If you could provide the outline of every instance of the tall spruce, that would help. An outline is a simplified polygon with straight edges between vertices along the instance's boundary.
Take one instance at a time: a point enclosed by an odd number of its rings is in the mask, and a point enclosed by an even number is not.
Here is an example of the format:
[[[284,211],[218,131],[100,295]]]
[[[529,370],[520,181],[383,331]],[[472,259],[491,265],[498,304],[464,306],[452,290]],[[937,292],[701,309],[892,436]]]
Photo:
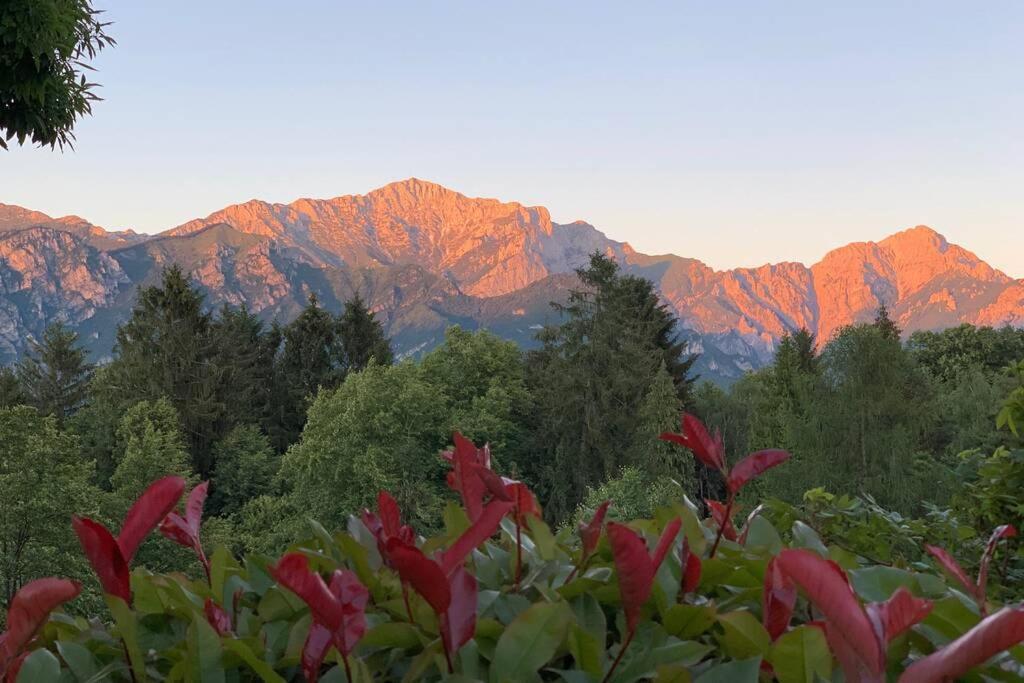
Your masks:
[[[339,323],[340,340],[346,371],[358,371],[364,369],[372,359],[380,365],[390,365],[393,361],[393,351],[380,323],[366,305],[360,295],[356,293],[345,304]]]
[[[613,259],[594,253],[587,267],[577,271],[582,287],[572,291],[566,304],[555,306],[563,314],[563,323],[541,331],[542,348],[530,353],[528,364],[528,382],[536,397],[535,429],[536,457],[527,468],[529,477],[539,482],[542,494],[549,502],[546,510],[553,520],[562,520],[572,513],[587,487],[593,487],[616,475],[629,458],[640,423],[644,403],[660,371],[670,375],[677,400],[687,401],[692,380],[687,374],[694,357],[686,357],[683,345],[672,334],[676,319],[658,299],[652,284],[644,278],[623,274]]]
[[[899,341],[903,330],[891,319],[887,306],[882,302],[878,308],[873,322],[873,326],[878,329],[884,338],[895,341]]]
[[[174,265],[164,270],[161,283],[140,289],[131,317],[117,331],[114,358],[105,377],[106,398],[127,408],[142,400],[153,401],[166,397],[178,413],[195,470],[202,476],[208,476],[212,468],[210,449],[226,413],[226,404],[239,398],[223,381],[225,367],[218,365],[212,315],[204,309],[204,297],[190,282],[179,266]]]
[[[78,345],[78,334],[61,324],[55,322],[46,328],[40,340],[30,341],[30,349],[18,365],[17,374],[20,385],[27,403],[37,408],[41,414],[55,417],[60,423],[70,416],[83,405],[87,397],[87,389],[93,367],[87,360],[86,351]]]
[[[25,395],[15,369],[8,366],[0,368],[0,408],[7,408],[26,403]]]

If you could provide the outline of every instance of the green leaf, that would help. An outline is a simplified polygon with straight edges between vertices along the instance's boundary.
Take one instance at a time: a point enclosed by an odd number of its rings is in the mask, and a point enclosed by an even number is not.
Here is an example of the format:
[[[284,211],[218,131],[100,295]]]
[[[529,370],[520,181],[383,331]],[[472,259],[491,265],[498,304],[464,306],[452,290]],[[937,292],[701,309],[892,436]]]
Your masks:
[[[823,557],[828,558],[828,550],[817,533],[809,526],[803,522],[798,520],[792,525],[792,533],[794,541],[794,547],[801,547],[813,550]]]
[[[94,677],[99,667],[99,663],[91,652],[80,644],[68,641],[58,641],[56,645],[58,652],[78,682],[84,683]]]
[[[832,668],[832,657],[824,634],[821,629],[810,626],[799,626],[781,636],[772,646],[769,659],[780,683],[815,683],[817,679],[830,680]]]
[[[18,674],[17,683],[56,683],[60,678],[60,660],[47,649],[38,649],[26,658]]]
[[[135,615],[127,604],[120,598],[109,594],[104,596],[107,604],[116,624],[118,633],[128,654],[130,665],[135,678],[138,682],[148,680],[145,668],[145,661],[139,644],[138,627]]]
[[[759,679],[759,672],[761,661],[760,657],[738,661],[732,661],[714,666],[702,674],[696,679],[695,683],[756,683]]]
[[[762,656],[766,655],[771,644],[770,636],[761,623],[751,612],[743,610],[718,615],[718,620],[725,632],[719,639],[726,653],[734,659],[745,659],[756,656]]]
[[[220,637],[206,619],[196,614],[188,630],[187,639],[187,646],[190,680],[205,683],[223,683],[225,679],[224,669],[221,660],[221,646]]]
[[[673,664],[671,665],[665,665],[658,667],[653,683],[691,683],[692,679],[691,675],[688,669],[681,665]]]
[[[405,650],[421,646],[422,642],[417,628],[410,624],[402,622],[386,622],[368,630],[359,642],[360,646],[390,649],[396,648]]]
[[[539,518],[530,516],[527,521],[527,525],[531,536],[536,546],[538,554],[543,561],[550,561],[556,559],[557,555],[557,543],[548,525]]]
[[[879,565],[852,570],[848,573],[851,585],[858,595],[866,601],[881,602],[889,599],[898,588],[905,587],[913,591],[916,582],[914,575],[907,571],[893,567]]]
[[[595,677],[600,677],[603,669],[605,650],[603,641],[599,643],[593,635],[577,624],[572,624],[569,629],[568,638],[569,649],[578,668]]]
[[[712,605],[689,605],[684,604],[672,606],[668,609],[663,620],[664,628],[669,634],[685,640],[692,639],[704,633],[715,623],[716,611]]]
[[[244,641],[235,639],[225,639],[222,644],[225,650],[229,651],[236,655],[246,663],[260,678],[265,683],[284,683],[284,679],[273,670],[272,666],[258,657]]]
[[[565,602],[535,604],[513,620],[498,640],[491,667],[491,682],[496,683],[507,681],[533,681],[536,677],[536,672],[542,669],[560,647],[565,639],[568,628],[573,619],[573,613]]]

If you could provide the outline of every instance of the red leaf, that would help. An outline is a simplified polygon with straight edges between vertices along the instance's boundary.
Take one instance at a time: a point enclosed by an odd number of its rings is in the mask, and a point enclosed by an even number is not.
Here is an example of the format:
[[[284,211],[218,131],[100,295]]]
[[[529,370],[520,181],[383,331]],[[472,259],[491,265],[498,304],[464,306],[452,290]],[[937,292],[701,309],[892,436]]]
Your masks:
[[[723,528],[723,536],[730,541],[736,541],[738,537],[737,532],[730,517],[726,515],[727,507],[718,501],[705,499],[705,502],[709,509],[713,520],[719,528]]]
[[[768,564],[766,569],[762,599],[762,612],[764,625],[773,641],[783,634],[788,627],[794,611],[797,598],[797,591],[795,586],[781,569],[774,557]]]
[[[387,536],[396,536],[400,533],[401,523],[401,510],[396,500],[386,491],[380,491],[378,495],[378,513],[381,525],[384,532]]]
[[[117,541],[126,564],[130,564],[138,547],[148,534],[175,508],[185,489],[185,480],[177,476],[169,476],[158,480],[149,486],[130,508],[126,516]]]
[[[607,531],[619,582],[619,586],[628,628],[633,631],[638,624],[641,610],[649,595],[657,570],[672,544],[681,526],[681,521],[677,518],[667,525],[660,539],[653,558],[648,555],[646,544],[642,537],[624,525],[613,522],[608,522]]]
[[[527,522],[527,518],[531,516],[536,517],[540,517],[541,511],[539,504],[533,494],[527,486],[520,482],[512,482],[506,485],[506,490],[514,504],[513,510],[516,522],[521,526],[525,526]]]
[[[475,631],[477,607],[477,579],[463,567],[458,565],[449,577],[449,585],[451,596],[451,602],[442,624],[442,633],[446,640],[448,651],[454,653],[473,638]]]
[[[84,553],[97,576],[105,593],[117,596],[127,602],[131,602],[130,577],[128,567],[117,541],[103,525],[91,519],[72,517],[72,524]]]
[[[231,621],[228,615],[223,608],[216,604],[209,596],[205,601],[204,606],[204,612],[208,622],[220,636],[226,636],[231,634],[232,630]]]
[[[871,603],[866,606],[866,611],[874,626],[877,634],[882,642],[887,644],[907,630],[924,619],[930,612],[933,606],[930,601],[914,597],[906,587],[900,587],[886,602],[878,603]]]
[[[393,564],[401,579],[411,585],[427,602],[436,614],[440,615],[447,611],[451,602],[451,594],[447,578],[440,565],[425,556],[421,550],[398,539],[392,538],[387,541],[387,550]]]
[[[34,580],[24,585],[14,595],[7,613],[7,630],[0,638],[0,674],[2,674],[6,663],[16,657],[34,638],[37,633],[47,621],[51,612],[63,604],[78,596],[81,590],[81,584],[71,580],[48,577]]]
[[[207,497],[208,487],[209,482],[205,481],[194,487],[187,499],[185,513],[185,519],[189,527],[197,538],[201,527],[204,504]]]
[[[341,623],[334,635],[334,644],[345,656],[349,655],[366,632],[365,608],[369,598],[369,591],[358,579],[352,571],[339,569],[333,572],[329,588],[341,607],[342,619]]]
[[[481,479],[487,491],[496,499],[504,501],[509,501],[513,500],[509,487],[509,483],[513,483],[506,480],[491,470],[483,467],[476,467],[476,473]]]
[[[985,605],[987,590],[987,583],[989,567],[999,541],[1005,538],[1011,538],[1017,536],[1017,530],[1011,525],[1008,524],[997,527],[991,535],[980,563],[977,585],[977,598],[982,609],[982,614],[985,614]]]
[[[714,439],[710,436],[705,427],[697,418],[685,412],[682,418],[682,434],[664,433],[659,438],[680,444],[689,449],[707,466],[718,470],[724,474],[726,470],[724,450],[720,435],[716,435]]]
[[[759,476],[767,470],[785,462],[790,458],[790,454],[784,450],[774,449],[769,449],[753,453],[734,465],[730,471],[727,481],[728,489],[735,494],[749,481]]]
[[[583,552],[584,557],[591,555],[596,551],[607,511],[610,505],[610,501],[606,500],[598,506],[591,520],[587,524],[580,523],[579,527],[579,531],[582,542]]]
[[[342,609],[321,576],[310,569],[308,560],[304,555],[297,553],[287,553],[271,569],[271,574],[278,583],[301,598],[309,607],[314,619],[333,632],[339,629],[342,619]]]
[[[801,549],[785,549],[774,560],[788,578],[802,588],[810,600],[826,617],[831,641],[840,638],[848,645],[866,671],[873,675],[879,675],[884,669],[884,651],[866,613],[854,594],[842,569],[833,562],[822,558],[815,553]],[[842,653],[833,648],[838,657]]]
[[[937,561],[944,570],[955,579],[973,596],[977,596],[977,587],[973,581],[968,577],[959,564],[948,552],[941,548],[930,545],[925,545],[926,549]]]
[[[513,509],[515,504],[511,502],[493,500],[484,507],[479,516],[465,532],[442,554],[441,569],[445,575],[450,574],[456,567],[460,565],[471,552],[495,533],[499,527],[502,519]]]
[[[652,561],[653,571],[656,572],[667,554],[673,545],[682,523],[678,517],[668,523],[663,531],[652,557]]]
[[[699,584],[702,571],[702,563],[700,557],[690,551],[688,541],[684,534],[681,555],[681,569],[682,573],[681,586],[681,592],[684,594],[694,592]]]
[[[937,681],[951,681],[957,679],[995,655],[1024,641],[1024,608],[1005,608],[986,618],[961,637],[930,655],[912,664],[899,679],[900,683],[931,683]]]
[[[445,456],[452,464],[452,469],[449,473],[447,480],[449,486],[460,494],[463,504],[471,521],[475,521],[482,512],[484,495],[487,489],[485,484],[479,473],[483,461],[489,462],[489,456],[485,457],[479,454],[475,446],[456,432],[454,439],[456,446],[454,451],[446,452]]]
[[[301,667],[307,683],[314,683],[318,681],[320,669],[332,642],[331,630],[314,620],[311,624],[304,644],[301,657]]]

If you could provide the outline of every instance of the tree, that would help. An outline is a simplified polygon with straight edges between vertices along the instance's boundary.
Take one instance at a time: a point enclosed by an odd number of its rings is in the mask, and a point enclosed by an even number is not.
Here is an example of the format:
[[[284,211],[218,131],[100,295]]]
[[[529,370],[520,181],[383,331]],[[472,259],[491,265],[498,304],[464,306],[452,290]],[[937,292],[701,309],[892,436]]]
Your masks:
[[[6,408],[26,404],[26,398],[15,369],[10,367],[6,367],[0,368],[0,408]]]
[[[382,366],[393,363],[393,355],[388,338],[384,334],[382,326],[357,293],[346,302],[339,322],[340,342],[347,372],[363,370],[372,359]]]
[[[274,325],[268,331],[260,319],[245,307],[235,308],[224,305],[211,323],[211,336],[213,343],[211,364],[219,370],[219,394],[224,396],[224,411],[215,430],[218,437],[240,424],[265,424],[270,414],[276,361],[282,338],[280,327]]]
[[[446,331],[444,343],[427,354],[421,363],[424,379],[441,390],[448,399],[453,427],[477,443],[490,443],[495,463],[508,474],[530,456],[529,423],[532,407],[532,397],[526,385],[523,353],[514,342],[506,341],[487,331],[472,332],[453,325]]]
[[[282,334],[284,345],[277,365],[274,391],[271,402],[271,415],[268,419],[268,432],[274,444],[280,451],[296,441],[305,424],[307,405],[321,388],[330,389],[338,386],[345,378],[344,350],[341,343],[338,320],[319,305],[315,294],[311,294],[307,305],[297,318],[283,328]]]
[[[214,446],[214,468],[212,490],[208,507],[210,514],[230,515],[239,511],[248,500],[273,492],[275,479],[281,459],[274,452],[267,439],[255,425],[238,425]]]
[[[30,349],[18,365],[17,374],[27,402],[35,407],[44,415],[55,416],[60,423],[78,410],[86,400],[88,383],[92,372],[92,365],[87,362],[85,349],[77,345],[78,335],[58,322],[46,327],[41,340],[31,340]]]
[[[350,374],[338,389],[320,391],[309,410],[308,420],[298,443],[283,458],[281,476],[290,489],[289,495],[292,507],[306,517],[317,519],[329,529],[344,527],[348,516],[366,507],[374,507],[377,493],[385,489],[393,493],[412,524],[418,529],[436,527],[445,490],[443,465],[438,453],[450,440],[450,422],[444,394],[424,380],[420,367],[408,363],[394,366],[371,365],[361,372]]]
[[[0,595],[6,608],[15,591],[29,580],[43,576],[58,575],[83,578],[88,572],[69,522],[72,514],[95,515],[99,493],[91,485],[92,463],[80,457],[76,438],[60,431],[54,418],[42,416],[31,406],[0,409],[0,490],[4,494],[0,506]]]
[[[160,284],[140,289],[131,317],[117,331],[113,362],[108,367],[102,399],[126,407],[141,401],[169,400],[178,413],[195,470],[205,477],[211,472],[210,448],[223,424],[229,401],[241,400],[223,380],[226,368],[217,364],[217,347],[213,332],[212,316],[204,310],[203,297],[192,285],[179,267],[175,265],[164,270]]]
[[[940,331],[916,331],[910,337],[907,345],[915,359],[934,377],[944,382],[955,381],[966,373],[976,369],[990,376],[1000,375],[1007,365],[1024,358],[1024,330],[1006,326],[997,329],[985,326],[977,327],[967,323]]]
[[[687,372],[694,358],[684,356],[683,346],[670,335],[676,320],[658,300],[652,284],[643,278],[622,274],[614,260],[594,253],[588,266],[577,271],[583,288],[571,292],[567,304],[555,307],[564,315],[562,324],[544,329],[539,336],[544,346],[528,355],[528,386],[536,398],[534,460],[523,464],[529,478],[537,482],[541,497],[549,501],[545,511],[553,521],[562,520],[573,513],[585,490],[615,475],[627,462],[638,426],[641,407],[662,367],[671,379],[678,399],[687,404],[692,381]]]
[[[901,337],[902,331],[890,317],[888,309],[884,303],[880,303],[873,325],[882,334],[883,338],[894,341],[899,341]]]
[[[613,477],[595,487],[589,487],[572,520],[571,528],[592,518],[593,511],[605,501],[612,501],[608,511],[608,519],[626,522],[652,517],[657,509],[678,502],[681,490],[667,479],[654,477],[636,467],[625,467]]]
[[[94,93],[97,84],[87,81],[84,70],[92,70],[88,63],[103,49],[114,45],[114,40],[105,33],[109,24],[99,21],[99,11],[92,8],[90,0],[9,0],[0,5],[0,130],[6,133],[0,137],[0,147],[7,148],[7,141],[16,138],[20,146],[28,139],[39,145],[59,146],[72,145],[74,124],[79,118],[91,113],[92,103],[100,98]]]

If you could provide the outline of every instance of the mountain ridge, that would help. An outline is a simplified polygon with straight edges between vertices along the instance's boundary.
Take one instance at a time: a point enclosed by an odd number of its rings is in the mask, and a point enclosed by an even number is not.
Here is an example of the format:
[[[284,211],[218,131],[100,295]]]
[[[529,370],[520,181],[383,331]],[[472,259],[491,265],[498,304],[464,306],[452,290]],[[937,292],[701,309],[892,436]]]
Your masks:
[[[573,280],[570,274],[596,250],[614,257],[628,271],[650,278],[680,320],[680,333],[703,354],[702,372],[725,381],[768,361],[783,333],[806,326],[824,340],[845,324],[869,319],[883,302],[906,331],[941,328],[961,323],[1024,325],[1024,281],[1010,277],[926,226],[914,226],[877,241],[855,242],[832,249],[813,265],[792,261],[718,271],[695,258],[667,254],[647,255],[607,236],[588,222],[556,223],[544,207],[468,196],[435,183],[412,178],[366,192],[325,199],[301,198],[285,205],[256,199],[228,206],[152,236],[125,231],[108,232],[77,216],[59,218],[0,203],[0,355],[9,360],[50,320],[62,320],[80,328],[97,358],[109,353],[113,328],[128,315],[133,288],[155,282],[164,266],[177,261],[189,270],[213,304],[246,305],[267,319],[294,317],[312,293],[332,309],[357,290],[367,296],[394,338],[400,355],[422,351],[439,342],[448,324],[490,328],[528,347],[537,328],[556,319],[548,303],[565,298]],[[34,241],[14,238],[23,229],[35,229]]]

